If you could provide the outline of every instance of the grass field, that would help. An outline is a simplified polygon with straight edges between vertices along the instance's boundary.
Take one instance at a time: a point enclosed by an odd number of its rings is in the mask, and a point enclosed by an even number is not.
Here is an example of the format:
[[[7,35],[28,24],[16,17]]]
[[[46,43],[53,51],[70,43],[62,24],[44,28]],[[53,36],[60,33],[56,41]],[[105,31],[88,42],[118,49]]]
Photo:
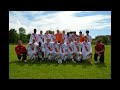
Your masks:
[[[50,62],[52,63],[47,62],[41,63],[43,62],[31,62],[28,60],[29,61],[25,63],[23,62],[19,62],[17,59],[17,57],[15,51],[15,46],[17,45],[9,45],[9,79],[111,79],[111,47],[110,45],[106,45],[105,52],[105,63],[103,64],[97,63],[99,64],[94,64],[94,59],[92,59],[93,63],[91,66],[86,60],[86,62],[78,63],[68,62],[67,64],[65,63],[60,64],[60,65],[56,62]],[[92,46],[93,48],[93,55],[94,53],[94,46]]]

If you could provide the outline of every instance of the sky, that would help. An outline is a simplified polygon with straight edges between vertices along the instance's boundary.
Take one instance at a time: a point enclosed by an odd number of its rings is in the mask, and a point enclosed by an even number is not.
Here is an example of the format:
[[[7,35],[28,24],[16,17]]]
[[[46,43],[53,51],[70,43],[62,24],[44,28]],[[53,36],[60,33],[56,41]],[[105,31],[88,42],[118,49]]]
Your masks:
[[[111,35],[111,11],[9,11],[9,31],[11,28],[17,30],[17,33],[19,33],[19,28],[21,27],[25,28],[26,32],[26,34],[31,34],[36,27],[37,31],[37,34],[39,34],[42,29],[43,33],[47,32],[46,31],[46,30],[50,30],[55,31],[59,29],[61,31],[65,30],[67,32],[72,31],[76,31],[77,34],[79,34],[79,31],[82,31],[83,34],[86,35],[86,30],[89,30],[89,34],[93,37],[91,38],[95,38],[95,36],[102,35]]]

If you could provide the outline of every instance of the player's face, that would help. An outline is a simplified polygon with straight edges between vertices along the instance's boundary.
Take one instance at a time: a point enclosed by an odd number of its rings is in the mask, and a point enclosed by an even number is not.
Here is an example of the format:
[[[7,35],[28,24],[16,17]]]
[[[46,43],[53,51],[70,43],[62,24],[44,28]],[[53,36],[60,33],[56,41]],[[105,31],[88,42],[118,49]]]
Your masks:
[[[79,33],[80,37],[82,34],[83,33]]]
[[[39,33],[42,34],[42,31]]]
[[[19,40],[18,45],[22,45],[22,42],[20,41]]]
[[[87,41],[87,37],[85,37],[84,40]]]
[[[87,35],[90,33],[86,32]]]
[[[57,33],[59,33],[59,30],[57,30]]]

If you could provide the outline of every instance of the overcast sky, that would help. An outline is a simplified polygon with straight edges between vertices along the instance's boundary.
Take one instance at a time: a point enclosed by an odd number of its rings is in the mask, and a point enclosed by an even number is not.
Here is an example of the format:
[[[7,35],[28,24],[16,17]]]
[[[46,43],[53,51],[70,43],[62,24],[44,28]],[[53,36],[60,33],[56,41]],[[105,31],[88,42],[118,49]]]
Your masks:
[[[90,36],[91,34],[92,38],[95,38],[95,36],[100,35],[111,35],[111,11],[9,11],[9,31],[12,27],[13,28],[17,30],[17,32],[19,32],[18,30],[21,26],[22,27],[26,29],[26,34],[31,33],[33,33],[33,29],[36,28],[38,33],[39,33],[41,29],[45,34],[46,30],[54,30],[56,34],[56,30],[59,29],[60,31],[65,30],[66,32],[71,31],[76,31],[77,34],[79,34],[80,29],[85,35],[85,31],[88,30],[90,31]]]

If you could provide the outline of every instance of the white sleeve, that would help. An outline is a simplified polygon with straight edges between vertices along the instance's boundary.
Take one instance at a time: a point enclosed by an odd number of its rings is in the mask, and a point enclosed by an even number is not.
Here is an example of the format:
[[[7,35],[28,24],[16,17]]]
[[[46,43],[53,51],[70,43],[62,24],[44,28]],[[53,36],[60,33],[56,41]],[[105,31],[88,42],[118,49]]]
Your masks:
[[[91,54],[92,52],[92,48],[91,43],[89,43],[90,49]]]
[[[90,41],[92,44],[92,37],[90,35]]]
[[[32,42],[32,34],[31,34],[29,42]]]

